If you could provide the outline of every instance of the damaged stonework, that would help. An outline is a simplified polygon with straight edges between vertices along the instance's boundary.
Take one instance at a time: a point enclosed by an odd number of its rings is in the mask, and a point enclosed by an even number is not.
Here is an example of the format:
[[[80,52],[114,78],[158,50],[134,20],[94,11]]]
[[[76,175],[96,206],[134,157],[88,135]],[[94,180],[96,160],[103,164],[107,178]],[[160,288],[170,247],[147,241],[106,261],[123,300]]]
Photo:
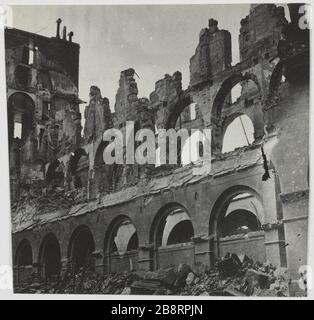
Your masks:
[[[100,89],[95,86],[90,87],[90,101],[85,110],[85,126],[82,136],[78,92],[78,44],[59,37],[50,39],[15,29],[6,29],[6,47],[11,190],[12,200],[13,250],[16,282],[20,282],[32,273],[42,279],[77,271],[89,265],[98,274],[128,271],[154,271],[181,264],[200,265],[213,269],[217,261],[230,252],[240,256],[247,255],[267,266],[267,260],[279,269],[286,268],[290,283],[290,295],[300,294],[297,284],[299,267],[306,264],[309,176],[308,138],[309,134],[309,44],[308,31],[297,29],[299,4],[289,5],[291,23],[287,22],[282,7],[271,4],[251,5],[250,14],[239,23],[241,61],[232,67],[230,32],[219,29],[217,20],[209,19],[208,27],[202,30],[194,56],[190,59],[190,83],[188,89],[182,89],[182,74],[178,71],[157,81],[149,99],[140,97],[136,81],[136,72],[132,67],[121,72],[114,108],[111,113],[108,99],[102,97]],[[107,144],[102,139],[103,131],[113,127],[124,132],[127,121],[135,121],[135,131],[144,128],[154,130],[157,144],[159,129],[211,129],[212,154],[211,159],[211,171],[197,175],[193,174],[195,168],[202,168],[206,162],[198,161],[183,166],[181,160],[175,165],[105,165],[102,154]],[[224,138],[232,122],[245,115],[252,124],[252,142],[228,152],[223,151]],[[256,283],[260,270],[248,271],[248,282]],[[33,64],[27,64],[27,51],[36,50]],[[232,99],[232,89],[240,85],[239,97]],[[188,287],[186,293],[199,292],[197,282],[195,287]],[[234,284],[226,289],[229,294],[235,292]],[[53,60],[46,52],[58,52]],[[18,126],[22,127],[19,137],[14,135]],[[75,57],[69,62],[68,54]],[[52,249],[46,251],[47,242]],[[272,292],[278,291],[275,283]],[[254,284],[248,292],[254,292]]]
[[[217,21],[213,19],[209,19],[208,24],[208,28],[202,29],[199,35],[199,43],[196,49],[195,55],[190,60],[190,72],[191,76],[190,83],[192,86],[208,80],[214,75],[230,67],[231,65],[231,33],[225,30],[219,30]]]
[[[87,143],[102,137],[104,131],[108,129],[113,127],[112,115],[110,110],[109,101],[107,98],[102,98],[101,93],[99,88],[95,86],[91,86],[90,91],[90,102],[88,106],[86,106],[84,114],[85,121],[84,132],[84,138]]]

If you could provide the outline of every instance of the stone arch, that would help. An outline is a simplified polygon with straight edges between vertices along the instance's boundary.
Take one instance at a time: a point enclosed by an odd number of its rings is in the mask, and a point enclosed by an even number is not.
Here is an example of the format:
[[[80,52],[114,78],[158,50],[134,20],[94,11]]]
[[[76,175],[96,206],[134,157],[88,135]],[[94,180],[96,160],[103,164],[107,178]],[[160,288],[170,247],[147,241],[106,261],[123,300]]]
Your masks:
[[[230,95],[232,88],[238,84],[244,81],[249,80],[253,81],[257,88],[261,96],[262,89],[259,83],[256,76],[248,72],[243,74],[241,73],[237,73],[232,75],[225,80],[223,82],[215,96],[212,107],[211,114],[212,143],[212,152],[221,152],[221,146],[222,148],[221,140],[222,132],[221,125],[223,120],[222,117],[222,110],[226,99],[228,95]]]
[[[46,174],[46,182],[51,185],[55,187],[63,187],[64,185],[64,178],[65,168],[63,164],[60,160],[56,159],[49,165]]]
[[[14,260],[14,264],[17,266],[25,266],[32,265],[33,263],[33,257],[32,248],[30,243],[29,240],[25,239],[23,239],[19,244],[16,250],[15,258]]]
[[[168,203],[159,210],[152,223],[150,231],[150,241],[153,245],[152,269],[167,267],[171,263],[182,263],[184,262],[190,264],[194,261],[194,245],[192,242],[192,238],[194,235],[194,227],[187,209],[179,203]],[[178,262],[181,258],[182,262]]]
[[[175,128],[176,123],[179,116],[185,108],[191,104],[192,102],[190,95],[186,95],[182,97],[181,97],[179,101],[174,104],[169,114],[165,124],[165,129],[167,130],[171,128]]]
[[[257,198],[263,207],[262,198],[258,192],[252,188],[248,186],[244,185],[236,185],[231,187],[230,187],[222,192],[215,202],[210,214],[209,227],[210,234],[217,234],[218,230],[217,229],[217,224],[219,223],[226,213],[227,208],[233,198],[241,194],[246,194],[244,193],[250,194]],[[264,217],[259,216],[260,221],[264,221]]]
[[[14,261],[14,281],[17,283],[24,281],[28,279],[32,276],[33,270],[33,251],[30,243],[28,239],[25,239],[21,240],[17,247],[15,254]]]
[[[244,233],[248,233],[248,232],[261,230],[262,226],[260,221],[256,215],[250,211],[245,209],[238,209],[232,211],[226,215],[222,224],[222,228],[221,232],[223,237],[229,236],[235,234],[243,232]],[[244,225],[247,228],[243,229]]]
[[[33,118],[34,118],[35,106],[33,99],[28,95],[22,92],[14,92],[8,99],[8,132],[9,140],[16,138],[24,142],[33,134],[34,129]],[[18,134],[17,138],[14,136]]]
[[[89,268],[94,269],[94,263],[92,255],[95,250],[95,242],[92,233],[87,225],[80,225],[74,230],[71,236],[68,248],[68,257],[71,262],[71,268],[73,272],[78,272],[81,268],[86,269],[84,268]]]
[[[176,129],[176,124],[179,117],[186,107],[188,107],[193,102],[190,95],[188,94],[183,94],[178,101],[168,108],[169,112],[169,113],[166,119],[164,127],[165,130],[174,129]],[[181,141],[181,137],[178,137],[177,142],[177,154],[178,164],[181,164],[181,145],[183,146],[185,142],[186,141]],[[167,141],[167,162],[168,160],[169,145]]]
[[[39,256],[38,260],[40,264],[40,271],[43,278],[59,277],[61,270],[61,251],[59,243],[55,235],[50,231],[44,238],[40,246],[39,252]]]
[[[222,256],[228,252],[233,253],[252,255],[251,256],[256,259],[261,260],[266,260],[266,250],[264,244],[265,235],[262,226],[265,221],[263,202],[261,197],[258,192],[250,187],[243,185],[235,185],[223,191],[215,202],[210,215],[209,226],[209,233],[212,240],[210,242],[210,249],[212,253],[211,260],[211,264],[215,263],[215,259]],[[230,221],[233,225],[234,229],[228,231],[234,231],[238,228],[237,232],[233,232],[226,233],[226,226]],[[253,231],[251,239],[243,235]],[[249,228],[251,225],[252,230],[244,230],[239,228],[244,226]],[[241,201],[236,207],[234,201]],[[236,234],[243,234],[242,238]],[[256,247],[256,251],[252,250]],[[233,234],[236,237],[232,238]]]
[[[270,108],[275,104],[278,102],[279,96],[279,89],[284,71],[284,66],[282,62],[278,62],[274,68],[270,78],[266,103],[266,109]]]
[[[89,176],[89,157],[85,150],[81,148],[79,148],[73,153],[71,155],[69,162],[69,166],[68,171],[72,179],[75,188],[81,188],[83,187],[87,188],[88,184]]]
[[[124,215],[119,215],[110,223],[107,229],[108,230],[105,236],[104,243],[104,260],[105,272],[119,272],[127,270],[131,271],[138,269],[138,256],[139,240],[136,227],[133,222],[128,216]]]

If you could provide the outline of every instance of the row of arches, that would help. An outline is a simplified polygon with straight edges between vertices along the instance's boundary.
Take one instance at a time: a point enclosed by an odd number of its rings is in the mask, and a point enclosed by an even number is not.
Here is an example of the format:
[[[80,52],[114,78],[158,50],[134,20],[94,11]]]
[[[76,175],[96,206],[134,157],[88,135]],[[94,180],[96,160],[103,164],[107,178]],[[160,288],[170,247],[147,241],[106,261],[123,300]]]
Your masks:
[[[232,111],[233,106],[241,97],[246,105],[256,103],[253,99],[262,100],[262,88],[255,74],[247,73],[236,73],[225,79],[214,97],[211,111],[212,147],[212,153],[225,153],[244,146],[248,146],[261,139],[264,134],[263,111],[261,108],[254,109],[251,113],[243,108],[239,110]],[[100,191],[109,191],[113,186],[115,180],[115,176],[120,176],[118,167],[113,165],[109,166],[105,165],[103,158],[103,152],[106,146],[106,142],[100,142],[95,153],[94,161],[93,176],[95,180],[95,188]],[[88,183],[89,173],[89,156],[83,149],[79,148],[71,155],[70,162],[70,176],[73,177],[73,183],[76,188],[86,187]],[[197,104],[193,102],[190,94],[184,94],[168,117],[165,126],[166,129],[181,127],[181,115],[189,114],[191,122],[196,120],[196,115],[200,115]],[[197,154],[194,149],[190,147],[198,137],[191,136],[185,145],[183,150],[178,150],[180,164],[185,165],[191,162],[197,161],[196,156],[202,156],[202,142],[200,142]],[[50,164],[46,175],[48,183],[59,185],[64,185],[65,173],[65,169],[61,166],[57,167],[58,159]],[[269,89],[267,101],[270,101],[272,96],[276,95],[283,75],[283,69],[281,63],[278,63],[274,69],[269,82]],[[158,161],[158,151],[157,149],[156,160],[156,166],[159,166]],[[222,111],[230,109],[224,117]]]
[[[237,188],[224,195],[223,201],[219,199],[210,220],[209,234],[217,233],[217,237],[213,243],[215,255],[218,256],[231,248],[233,238],[242,243],[239,253],[249,254],[254,249],[256,259],[265,259],[264,234],[262,228],[264,216],[263,208],[260,197],[253,192],[241,191]],[[150,269],[156,269],[163,268],[176,263],[193,263],[195,256],[194,244],[195,230],[193,219],[186,208],[178,203],[169,203],[160,209],[153,220],[149,231],[149,240],[152,245],[150,249]],[[140,246],[138,228],[128,215],[119,215],[108,225],[103,242],[103,251],[102,256],[104,272],[118,272],[138,269],[139,251]],[[81,224],[73,231],[68,244],[67,253],[67,260],[73,272],[77,272],[82,268],[95,268],[95,256],[96,240],[91,229],[87,225]],[[38,259],[40,275],[45,278],[58,277],[61,271],[61,249],[58,239],[52,232],[43,238],[40,246]],[[21,271],[33,264],[33,254],[31,244],[27,239],[23,239],[17,247],[14,263],[17,269]],[[258,232],[258,243],[263,245],[255,249],[256,239],[246,241],[248,235]]]
[[[274,68],[269,81],[268,96],[264,100],[263,86],[259,81],[256,75],[249,72],[233,74],[223,81],[213,99],[212,107],[210,111],[211,119],[212,139],[211,137],[212,153],[216,154],[229,152],[237,148],[250,145],[262,138],[264,134],[264,124],[263,112],[265,108],[264,103],[269,104],[272,99],[276,98],[280,84],[284,81],[282,64],[278,63]],[[181,128],[181,117],[186,118],[185,114],[192,114],[191,109],[192,105],[194,109],[194,117],[189,120],[191,121],[195,120],[195,114],[201,114],[195,111],[195,104],[192,100],[191,95],[187,94],[175,105],[166,122],[165,129],[174,128]],[[250,106],[255,106],[254,110],[249,109]],[[241,97],[241,105],[239,103]]]

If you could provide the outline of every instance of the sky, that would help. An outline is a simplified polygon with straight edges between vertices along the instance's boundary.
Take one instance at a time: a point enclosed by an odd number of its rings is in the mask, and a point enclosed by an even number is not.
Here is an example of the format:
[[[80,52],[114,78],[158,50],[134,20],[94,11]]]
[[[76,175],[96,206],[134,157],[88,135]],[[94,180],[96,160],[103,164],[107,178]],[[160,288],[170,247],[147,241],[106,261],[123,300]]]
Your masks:
[[[210,5],[123,5],[115,6],[111,5],[65,6],[32,5],[28,6],[13,6],[13,17],[12,26],[16,28],[50,37],[56,35],[56,22],[57,18],[62,18],[61,31],[63,26],[67,26],[67,32],[74,31],[73,41],[80,44],[79,97],[84,101],[89,102],[89,89],[92,84],[99,87],[103,97],[109,98],[111,110],[114,111],[115,96],[118,88],[118,84],[121,71],[133,67],[139,77],[135,76],[139,91],[138,97],[148,97],[154,89],[156,81],[163,78],[165,74],[172,74],[179,70],[182,74],[183,89],[187,89],[189,82],[189,60],[194,53],[198,43],[200,30],[208,26],[208,19],[213,18],[218,21],[218,28],[230,31],[232,39],[232,64],[234,65],[239,62],[239,53],[238,38],[241,19],[249,14],[250,4]],[[239,121],[236,127],[239,133],[243,131]],[[79,106],[83,117],[85,105]],[[241,141],[246,141],[242,133]],[[286,15],[288,17],[287,7],[285,5]]]
[[[189,60],[194,53],[198,42],[200,30],[208,25],[208,18],[217,19],[219,28],[229,30],[232,35],[232,52],[234,65],[239,61],[238,38],[240,22],[249,12],[250,4],[240,4],[236,5],[193,5],[113,6],[13,6],[13,27],[50,37],[56,35],[56,21],[60,16],[62,20],[61,31],[63,26],[67,26],[67,32],[74,31],[73,41],[80,44],[80,65],[79,94],[81,99],[88,102],[90,85],[96,85],[101,89],[102,95],[108,97],[113,109],[121,70],[133,67],[140,78],[136,78],[139,91],[139,97],[147,97],[154,90],[155,82],[164,77],[165,73],[172,74],[177,70],[183,73],[183,89],[187,88],[189,81]]]

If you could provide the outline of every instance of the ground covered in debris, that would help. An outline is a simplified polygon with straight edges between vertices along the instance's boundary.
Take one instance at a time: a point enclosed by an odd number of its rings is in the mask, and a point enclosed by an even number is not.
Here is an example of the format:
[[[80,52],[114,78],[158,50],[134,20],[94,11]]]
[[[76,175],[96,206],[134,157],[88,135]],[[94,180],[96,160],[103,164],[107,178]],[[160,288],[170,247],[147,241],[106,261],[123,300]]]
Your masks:
[[[268,263],[262,263],[254,262],[246,256],[233,254],[228,254],[221,260],[217,262],[215,268],[209,268],[202,264],[195,264],[193,267],[183,264],[156,271],[138,271],[101,275],[94,272],[90,269],[82,269],[77,274],[67,273],[61,278],[57,280],[41,281],[36,281],[36,277],[14,287],[16,293],[57,293],[62,294],[66,293],[77,294],[117,294],[182,295],[205,296],[274,296],[283,297],[288,296],[288,290],[289,280],[286,268],[279,267],[277,268]]]

